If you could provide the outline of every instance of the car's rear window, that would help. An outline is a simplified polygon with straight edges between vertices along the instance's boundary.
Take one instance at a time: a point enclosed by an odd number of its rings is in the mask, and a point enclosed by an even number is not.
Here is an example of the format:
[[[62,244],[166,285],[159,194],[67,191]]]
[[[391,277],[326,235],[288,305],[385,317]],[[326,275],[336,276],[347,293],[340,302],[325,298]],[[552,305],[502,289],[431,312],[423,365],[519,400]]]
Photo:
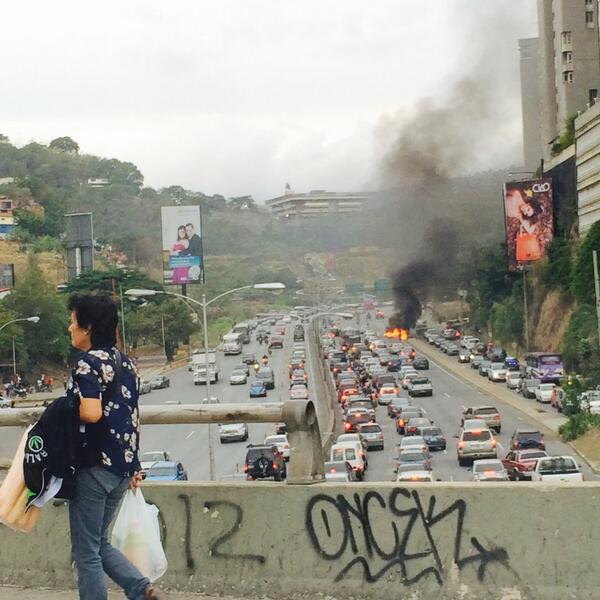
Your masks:
[[[539,472],[541,475],[560,474],[565,474],[579,472],[577,465],[573,459],[561,457],[554,457],[550,458],[541,459],[540,464]]]
[[[530,440],[541,441],[543,437],[542,433],[540,432],[519,432],[517,436],[518,440]]]
[[[504,470],[503,464],[499,463],[486,463],[482,464],[475,464],[473,468],[473,472],[482,472],[491,471],[500,472]]]
[[[273,457],[273,452],[272,448],[263,448],[249,449],[247,455],[247,460],[253,461],[261,457],[261,456],[265,456],[272,459]]]
[[[521,454],[520,457],[521,460],[527,460],[545,457],[546,455],[547,454],[543,451],[538,451],[540,452],[529,452]]]
[[[486,441],[490,439],[492,434],[487,430],[477,430],[473,431],[465,431],[463,434],[463,441]]]
[[[479,415],[491,415],[498,414],[498,410],[496,408],[492,407],[485,407],[483,408],[475,409],[474,414]]]
[[[426,428],[422,428],[422,435],[435,436],[441,436],[442,432],[440,428],[432,427],[428,427]]]
[[[325,468],[326,472],[333,473],[342,473],[346,472],[345,462],[338,461],[336,462],[329,462],[325,463]]]
[[[381,427],[378,425],[363,425],[360,430],[361,432],[368,433],[377,433],[381,432]]]
[[[416,377],[412,379],[412,384],[414,385],[418,385],[425,384],[429,383],[429,382],[428,378],[422,377]]]

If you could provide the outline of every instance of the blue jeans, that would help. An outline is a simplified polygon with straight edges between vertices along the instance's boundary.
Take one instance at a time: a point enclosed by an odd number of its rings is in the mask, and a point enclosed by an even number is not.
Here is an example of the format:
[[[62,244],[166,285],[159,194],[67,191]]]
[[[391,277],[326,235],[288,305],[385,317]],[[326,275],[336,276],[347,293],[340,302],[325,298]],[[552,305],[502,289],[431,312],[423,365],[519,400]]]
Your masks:
[[[128,559],[119,551],[111,546],[108,539],[108,531],[118,506],[131,480],[117,476],[103,467],[98,466],[79,470],[77,474],[76,497],[69,502],[69,512],[72,549],[77,573],[80,600],[107,600],[107,585],[106,574],[123,589],[129,600],[143,600],[145,589],[151,584]]]

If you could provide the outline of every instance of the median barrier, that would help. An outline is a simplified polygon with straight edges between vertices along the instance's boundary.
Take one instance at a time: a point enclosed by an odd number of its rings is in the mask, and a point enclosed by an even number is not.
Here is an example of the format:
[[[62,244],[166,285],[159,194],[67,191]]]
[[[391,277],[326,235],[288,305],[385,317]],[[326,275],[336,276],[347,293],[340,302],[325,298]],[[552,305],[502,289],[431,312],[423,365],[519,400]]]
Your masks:
[[[314,595],[347,598],[437,600],[459,598],[463,600],[553,600],[598,598],[598,589],[594,566],[595,549],[600,543],[600,525],[596,517],[600,485],[593,482],[569,485],[531,484],[501,484],[443,483],[400,485],[395,483],[297,486],[266,482],[203,483],[143,484],[144,497],[159,508],[163,543],[170,567],[158,584],[170,590],[283,598]],[[0,569],[3,583],[64,589],[75,587],[68,531],[68,511],[63,501],[45,507],[34,532],[26,536],[0,526]]]

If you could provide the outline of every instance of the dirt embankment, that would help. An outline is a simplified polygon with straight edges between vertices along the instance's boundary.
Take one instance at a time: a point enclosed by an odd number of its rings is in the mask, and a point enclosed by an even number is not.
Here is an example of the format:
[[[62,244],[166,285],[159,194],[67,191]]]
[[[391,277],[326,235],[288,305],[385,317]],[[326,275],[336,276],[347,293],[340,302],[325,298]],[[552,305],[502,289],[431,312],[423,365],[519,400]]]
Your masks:
[[[553,352],[560,351],[563,339],[573,311],[573,305],[564,294],[557,290],[552,290],[539,299],[532,309],[530,316],[531,346],[533,350]]]

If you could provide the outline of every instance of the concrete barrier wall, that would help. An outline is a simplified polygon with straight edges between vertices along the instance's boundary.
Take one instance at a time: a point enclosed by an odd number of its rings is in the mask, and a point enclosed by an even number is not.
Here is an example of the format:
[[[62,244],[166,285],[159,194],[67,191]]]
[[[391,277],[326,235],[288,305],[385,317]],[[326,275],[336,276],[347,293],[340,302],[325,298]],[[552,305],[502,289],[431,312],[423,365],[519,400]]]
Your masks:
[[[161,582],[171,589],[277,597],[321,594],[336,597],[439,599],[590,599],[599,597],[596,566],[600,535],[599,506],[600,484],[586,483],[571,486],[437,483],[405,487],[394,484],[370,484],[294,486],[258,482],[231,484],[156,484],[144,486],[144,495],[160,508],[169,569]],[[72,587],[74,583],[67,530],[67,507],[46,507],[36,530],[28,536],[0,527],[0,581],[31,586]]]

